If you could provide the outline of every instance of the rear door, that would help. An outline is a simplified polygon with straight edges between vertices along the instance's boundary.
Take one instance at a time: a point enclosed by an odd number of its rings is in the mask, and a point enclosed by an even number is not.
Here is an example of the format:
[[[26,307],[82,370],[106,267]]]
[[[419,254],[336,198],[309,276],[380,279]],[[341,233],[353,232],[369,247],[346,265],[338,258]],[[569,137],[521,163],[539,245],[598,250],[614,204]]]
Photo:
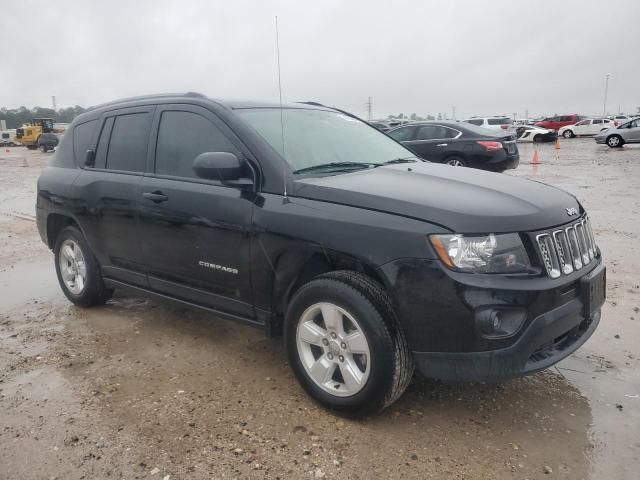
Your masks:
[[[588,134],[590,135],[594,135],[598,134],[601,130],[606,128],[607,125],[605,124],[603,119],[593,119],[590,126],[589,125],[589,130]]]
[[[77,214],[81,217],[87,239],[100,262],[104,276],[139,285],[147,285],[142,259],[142,250],[138,234],[139,190],[149,151],[149,136],[155,106],[120,109],[104,114],[98,121],[98,135],[89,141],[76,144],[76,136],[83,125],[74,128],[74,152],[77,162],[84,167],[73,186],[78,203]],[[87,148],[95,151],[95,163],[91,166],[83,166]]]
[[[460,136],[461,132],[445,126],[433,124],[418,126],[413,140],[404,142],[403,143],[422,158],[436,162],[442,162],[448,156],[459,153],[457,146],[456,138]]]
[[[154,120],[153,133],[155,155],[151,159],[139,193],[141,211],[138,235],[144,247],[143,256],[152,289],[188,301],[245,317],[253,317],[250,269],[250,245],[252,210],[253,204],[250,196],[238,188],[225,186],[219,181],[198,178],[192,168],[194,159],[203,152],[231,152],[241,158],[245,153],[242,145],[228,127],[210,111],[200,106],[175,104],[159,107]]]

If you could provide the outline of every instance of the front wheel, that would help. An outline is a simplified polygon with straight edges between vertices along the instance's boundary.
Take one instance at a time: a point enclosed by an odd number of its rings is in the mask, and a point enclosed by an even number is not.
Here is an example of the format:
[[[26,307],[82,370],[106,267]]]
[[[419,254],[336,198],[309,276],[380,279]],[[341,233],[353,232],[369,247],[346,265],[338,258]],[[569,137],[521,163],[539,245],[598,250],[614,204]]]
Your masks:
[[[563,137],[569,139],[567,138],[571,138],[575,136],[573,132],[570,130],[565,130],[563,133]]]
[[[304,389],[315,399],[327,408],[353,414],[364,414],[378,412],[395,401],[409,385],[413,371],[413,361],[405,338],[387,295],[380,285],[363,275],[354,272],[340,271],[319,276],[300,288],[292,299],[286,315],[285,340],[290,363],[295,374]]]
[[[466,167],[467,165],[464,159],[463,159],[459,157],[449,157],[443,162],[447,165],[459,167]]]
[[[617,148],[622,146],[623,142],[621,137],[617,135],[611,135],[607,140],[607,145],[611,148]]]
[[[99,265],[82,234],[76,227],[70,226],[63,229],[57,237],[54,249],[56,271],[59,282],[65,296],[74,304],[85,307],[103,304],[112,296],[113,290],[105,288]]]
[[[47,147],[45,145],[41,145],[39,148],[39,149],[42,153],[46,153],[47,151]]]

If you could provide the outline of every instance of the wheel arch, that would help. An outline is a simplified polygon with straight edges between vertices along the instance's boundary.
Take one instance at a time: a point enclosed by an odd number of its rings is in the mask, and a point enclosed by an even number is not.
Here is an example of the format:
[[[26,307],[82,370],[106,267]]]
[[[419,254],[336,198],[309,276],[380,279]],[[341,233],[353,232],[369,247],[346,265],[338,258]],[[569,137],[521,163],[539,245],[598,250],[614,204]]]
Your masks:
[[[79,223],[69,215],[57,213],[50,213],[47,217],[46,230],[47,238],[46,236],[47,245],[50,249],[54,248],[57,237],[62,230],[68,226],[74,226],[82,232]]]
[[[289,304],[296,291],[311,280],[321,275],[335,271],[351,271],[360,273],[384,286],[384,282],[375,266],[361,259],[343,253],[322,251],[310,251],[304,255],[294,252],[285,253],[274,266],[273,281],[271,296],[271,304],[272,308],[267,333],[271,336],[278,336],[282,334],[284,318]]]

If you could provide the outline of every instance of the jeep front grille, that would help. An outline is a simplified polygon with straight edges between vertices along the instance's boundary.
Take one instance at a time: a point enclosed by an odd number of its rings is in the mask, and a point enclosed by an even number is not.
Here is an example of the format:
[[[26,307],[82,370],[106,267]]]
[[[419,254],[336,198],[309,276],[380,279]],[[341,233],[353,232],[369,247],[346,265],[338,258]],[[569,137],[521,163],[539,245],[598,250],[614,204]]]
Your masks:
[[[536,239],[541,258],[548,274],[552,278],[557,278],[563,275],[568,275],[575,271],[579,270],[590,263],[597,256],[597,247],[588,217],[585,218],[566,227],[537,235]]]

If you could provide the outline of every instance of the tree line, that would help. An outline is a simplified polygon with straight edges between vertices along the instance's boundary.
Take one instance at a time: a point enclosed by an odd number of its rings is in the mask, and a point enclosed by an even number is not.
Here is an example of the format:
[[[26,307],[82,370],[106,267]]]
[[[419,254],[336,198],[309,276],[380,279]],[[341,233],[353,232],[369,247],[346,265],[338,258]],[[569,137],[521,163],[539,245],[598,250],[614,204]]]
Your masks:
[[[52,118],[57,123],[69,123],[77,116],[87,110],[83,107],[77,105],[73,107],[61,108],[56,111],[52,108],[36,107],[29,109],[23,106],[16,109],[9,109],[4,107],[0,108],[0,120],[6,120],[7,128],[12,129],[18,128],[24,124],[29,122],[34,118]]]

